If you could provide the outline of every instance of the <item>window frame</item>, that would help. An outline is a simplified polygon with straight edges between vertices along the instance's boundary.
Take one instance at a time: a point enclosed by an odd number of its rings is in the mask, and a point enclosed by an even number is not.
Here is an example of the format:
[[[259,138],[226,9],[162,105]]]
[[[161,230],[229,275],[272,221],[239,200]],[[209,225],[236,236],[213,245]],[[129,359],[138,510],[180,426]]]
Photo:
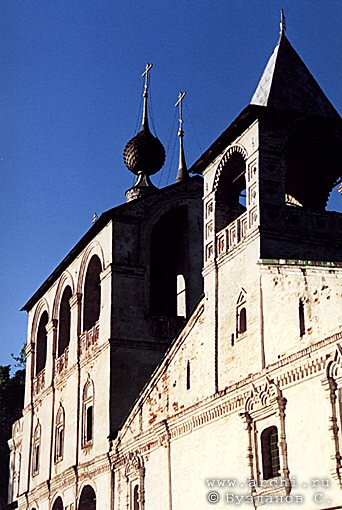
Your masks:
[[[38,475],[39,474],[40,464],[40,456],[41,434],[41,426],[38,419],[37,419],[37,423],[34,431],[32,449],[32,475],[33,477]]]
[[[65,413],[61,404],[58,410],[56,415],[55,438],[55,454],[54,458],[56,464],[62,460],[63,460],[64,452],[65,428]]]
[[[94,384],[88,373],[88,377],[83,390],[82,413],[82,448],[86,448],[92,446],[94,439]],[[90,408],[92,409],[91,422],[91,437],[88,437],[89,433],[88,428],[89,423],[88,420],[88,414]]]

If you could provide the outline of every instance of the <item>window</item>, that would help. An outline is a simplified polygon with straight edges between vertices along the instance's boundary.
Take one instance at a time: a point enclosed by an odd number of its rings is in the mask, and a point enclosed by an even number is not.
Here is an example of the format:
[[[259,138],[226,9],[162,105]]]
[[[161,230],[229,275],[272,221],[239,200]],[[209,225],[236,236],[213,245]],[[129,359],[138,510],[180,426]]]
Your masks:
[[[288,495],[291,491],[291,482],[289,476],[289,468],[287,452],[287,440],[286,435],[285,410],[287,401],[277,383],[267,377],[265,383],[251,385],[250,397],[246,400],[245,413],[240,414],[244,421],[248,439],[246,452],[249,459],[250,477],[255,483],[255,495],[263,494],[266,487],[269,494],[274,491],[278,494]],[[281,477],[281,484],[275,484],[271,481],[276,477]],[[278,430],[282,431],[279,438]]]
[[[246,332],[247,328],[247,317],[246,308],[244,307],[240,309],[239,314],[239,334]]]
[[[32,460],[32,475],[34,476],[38,474],[39,472],[40,446],[41,434],[41,427],[38,420],[36,427],[34,431],[33,441]]]
[[[63,457],[64,443],[64,432],[65,428],[64,417],[64,410],[62,406],[60,406],[57,413],[56,419],[55,442],[55,462],[61,461]]]
[[[91,445],[93,441],[94,427],[94,391],[93,382],[88,375],[88,379],[84,387],[83,394],[83,428],[82,445],[85,447]]]
[[[304,305],[302,299],[300,299],[299,302],[298,310],[299,316],[299,325],[300,337],[303,337],[305,334],[305,320]]]
[[[279,476],[280,463],[279,459],[278,436],[277,426],[272,426],[265,429],[261,434],[262,467],[263,469],[263,479],[266,480]]]
[[[88,442],[92,440],[93,436],[93,407],[94,406],[90,405],[86,408],[86,441]]]
[[[246,300],[247,292],[243,289],[242,289],[239,295],[236,306],[236,339],[247,331],[247,319]]]
[[[64,290],[62,296],[60,307],[59,315],[58,332],[58,343],[57,356],[60,357],[64,353],[65,349],[69,346],[70,340],[71,311],[69,302],[72,296],[71,288],[68,285]]]
[[[46,311],[44,311],[40,318],[37,334],[36,343],[36,349],[35,376],[45,368],[46,361],[47,347],[47,334],[46,327],[48,323],[48,315]]]
[[[145,502],[144,493],[145,495],[144,482],[145,470],[142,458],[138,455],[134,454],[128,461],[125,466],[125,474],[128,484],[128,494],[127,509],[132,510],[144,510],[145,506]]]
[[[83,319],[83,331],[87,331],[91,329],[99,319],[101,303],[101,295],[100,274],[102,270],[100,259],[95,254],[91,259],[89,263],[86,275],[84,287],[84,296]]]
[[[186,378],[186,389],[189,390],[190,388],[190,380],[191,376],[190,367],[190,363],[191,362],[187,361]]]
[[[140,510],[139,497],[139,488],[138,484],[135,484],[133,490],[133,506],[132,510]]]

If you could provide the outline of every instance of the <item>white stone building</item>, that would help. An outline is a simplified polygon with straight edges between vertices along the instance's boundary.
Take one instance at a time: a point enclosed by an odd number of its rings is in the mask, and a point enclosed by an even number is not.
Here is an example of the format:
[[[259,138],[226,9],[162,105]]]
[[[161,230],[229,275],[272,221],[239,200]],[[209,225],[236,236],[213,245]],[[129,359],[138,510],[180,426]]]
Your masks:
[[[13,425],[10,465],[9,507],[21,510],[161,510],[224,508],[231,506],[274,509],[293,504],[305,510],[342,508],[342,215],[324,210],[331,190],[341,176],[342,150],[342,120],[288,41],[283,29],[251,102],[192,167],[188,176],[181,144],[179,182],[160,190],[150,185],[149,176],[161,167],[164,157],[162,145],[150,133],[146,116],[147,78],[145,92],[145,107],[141,132],[125,146],[125,163],[137,176],[137,184],[127,192],[128,202],[103,214],[25,305],[29,317],[25,403],[22,418]]]

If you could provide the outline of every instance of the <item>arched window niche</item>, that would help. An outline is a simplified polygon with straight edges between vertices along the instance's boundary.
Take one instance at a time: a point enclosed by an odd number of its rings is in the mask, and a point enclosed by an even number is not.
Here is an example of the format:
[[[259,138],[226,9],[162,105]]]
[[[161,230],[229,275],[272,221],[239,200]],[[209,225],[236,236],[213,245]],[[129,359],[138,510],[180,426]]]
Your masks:
[[[55,462],[58,462],[63,459],[64,447],[65,425],[65,414],[62,404],[59,408],[56,416],[55,439]]]
[[[217,233],[226,227],[246,211],[246,163],[243,154],[236,150],[226,155],[220,165],[218,178],[216,183],[215,202],[215,232]]]
[[[47,311],[44,311],[41,316],[39,322],[36,339],[36,347],[35,370],[35,374],[36,376],[44,369],[46,364],[47,346],[47,333],[46,329],[48,322],[48,315]]]
[[[94,429],[94,385],[89,375],[83,390],[83,398],[82,421],[82,445],[84,448],[93,445]]]
[[[32,475],[35,476],[39,473],[40,461],[40,454],[41,432],[41,426],[38,419],[38,421],[34,431],[32,449]]]
[[[64,508],[62,499],[59,495],[54,502],[52,508],[52,510],[63,510]]]
[[[57,357],[60,357],[65,351],[68,348],[70,341],[71,315],[70,300],[72,296],[72,292],[70,286],[67,286],[64,290],[62,296],[60,305],[58,327],[58,338],[57,353]]]
[[[236,306],[236,337],[237,339],[243,335],[247,332],[247,295],[246,291],[242,288],[239,295]]]
[[[101,299],[101,288],[100,275],[102,271],[101,261],[97,255],[93,255],[89,263],[86,274],[84,286],[83,311],[83,331],[89,331],[96,324],[100,317]]]
[[[93,488],[89,485],[85,485],[82,490],[81,492],[78,509],[81,510],[96,510],[96,494]]]
[[[286,417],[285,410],[287,401],[278,383],[266,376],[266,382],[254,382],[251,386],[251,393],[245,404],[245,412],[240,414],[245,423],[245,430],[247,434],[247,452],[249,460],[249,477],[255,489],[255,495],[262,494],[266,487],[270,493],[274,490],[280,495],[289,495],[292,489],[287,450]],[[282,478],[282,484],[276,487],[272,482],[273,478]]]

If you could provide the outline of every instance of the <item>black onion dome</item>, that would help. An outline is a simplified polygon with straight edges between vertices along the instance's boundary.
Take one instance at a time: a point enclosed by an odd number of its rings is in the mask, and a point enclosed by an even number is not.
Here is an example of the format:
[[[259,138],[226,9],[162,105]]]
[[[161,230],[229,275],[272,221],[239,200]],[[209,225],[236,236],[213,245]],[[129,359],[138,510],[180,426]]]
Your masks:
[[[124,162],[128,169],[135,174],[141,173],[147,175],[152,175],[159,171],[163,166],[165,159],[165,150],[159,139],[153,136],[148,127],[143,126],[139,133],[135,136],[126,144],[123,155]]]

